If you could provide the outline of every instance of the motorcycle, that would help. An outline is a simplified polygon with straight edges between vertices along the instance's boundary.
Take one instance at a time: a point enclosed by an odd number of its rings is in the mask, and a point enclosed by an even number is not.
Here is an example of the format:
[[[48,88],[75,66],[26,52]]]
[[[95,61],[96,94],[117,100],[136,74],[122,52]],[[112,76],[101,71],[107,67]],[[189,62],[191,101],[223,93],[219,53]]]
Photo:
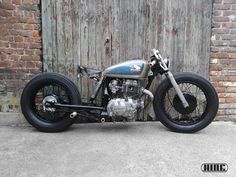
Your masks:
[[[159,121],[172,131],[184,133],[192,133],[201,130],[210,124],[213,120],[217,113],[218,107],[218,97],[214,88],[208,80],[198,75],[191,73],[182,73],[173,75],[169,70],[169,59],[164,59],[158,50],[152,49],[153,54],[148,61],[141,59],[130,60],[110,67],[102,71],[81,66],[78,67],[78,75],[85,75],[97,81],[97,86],[88,103],[81,103],[81,98],[77,86],[70,80],[64,76],[56,73],[41,73],[36,76],[26,84],[21,97],[21,104],[22,112],[28,122],[37,129],[44,132],[55,132],[62,131],[68,128],[74,121],[82,116],[92,116],[102,122],[110,120],[115,122],[124,120],[129,121],[133,121],[137,120],[147,103],[153,103],[154,112]],[[167,76],[160,84],[153,95],[149,89],[153,79],[159,74]],[[99,91],[101,91],[101,104],[95,103]]]

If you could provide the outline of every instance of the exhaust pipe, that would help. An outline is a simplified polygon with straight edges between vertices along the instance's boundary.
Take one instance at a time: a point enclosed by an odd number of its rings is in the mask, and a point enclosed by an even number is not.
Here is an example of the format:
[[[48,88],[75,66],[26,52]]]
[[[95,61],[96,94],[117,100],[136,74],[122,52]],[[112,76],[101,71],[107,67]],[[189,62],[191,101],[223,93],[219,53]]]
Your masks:
[[[72,119],[76,117],[77,116],[77,112],[72,112],[70,115],[71,120]]]
[[[101,118],[101,123],[105,123],[105,118]]]
[[[150,91],[146,89],[142,89],[142,92],[149,96],[152,102],[154,100],[154,96],[153,95],[151,91],[150,93]]]

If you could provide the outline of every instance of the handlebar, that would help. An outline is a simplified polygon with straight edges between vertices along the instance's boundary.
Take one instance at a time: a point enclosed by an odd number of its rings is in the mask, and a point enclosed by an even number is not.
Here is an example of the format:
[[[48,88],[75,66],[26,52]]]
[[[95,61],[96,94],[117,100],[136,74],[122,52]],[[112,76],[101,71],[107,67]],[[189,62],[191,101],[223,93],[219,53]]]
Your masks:
[[[154,66],[158,61],[160,65],[163,70],[168,71],[168,59],[163,59],[159,51],[160,50],[154,49],[152,49],[152,53],[153,53],[156,59],[155,59],[150,62],[151,67]]]

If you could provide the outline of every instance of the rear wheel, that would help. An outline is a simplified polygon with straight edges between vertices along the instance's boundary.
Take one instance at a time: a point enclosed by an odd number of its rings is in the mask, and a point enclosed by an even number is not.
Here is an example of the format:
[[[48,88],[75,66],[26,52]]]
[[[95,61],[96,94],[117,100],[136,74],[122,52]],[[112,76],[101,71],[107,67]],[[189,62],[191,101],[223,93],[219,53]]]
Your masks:
[[[54,73],[44,73],[38,75],[29,82],[24,89],[21,98],[21,104],[22,112],[28,122],[36,128],[41,131],[48,132],[55,132],[62,131],[69,127],[73,122],[74,119],[71,119],[68,112],[54,108],[45,107],[45,102],[52,102],[64,104],[80,104],[80,95],[74,83],[65,77],[61,75]]]
[[[175,79],[179,86],[185,98],[189,104],[190,107],[184,108],[175,90],[169,80],[170,79],[165,79],[160,85],[157,90],[155,94],[154,102],[154,106],[155,114],[164,125],[173,131],[178,132],[189,133],[198,131],[204,128],[210,124],[213,120],[216,115],[218,108],[218,97],[216,92],[213,86],[205,79],[195,74],[189,73],[180,73],[182,74],[174,75]]]

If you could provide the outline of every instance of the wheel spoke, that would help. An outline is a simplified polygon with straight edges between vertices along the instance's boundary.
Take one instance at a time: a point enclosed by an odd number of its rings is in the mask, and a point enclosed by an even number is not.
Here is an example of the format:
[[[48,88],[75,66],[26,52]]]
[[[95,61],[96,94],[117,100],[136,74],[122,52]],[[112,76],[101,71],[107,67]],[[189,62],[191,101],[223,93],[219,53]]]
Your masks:
[[[173,104],[173,100],[176,95],[175,89],[172,87],[171,87],[167,90],[163,101],[165,113],[171,120],[182,124],[191,124],[196,122],[200,120],[206,109],[207,105],[206,95],[204,93],[197,85],[191,83],[183,82],[182,83],[178,83],[178,84],[180,88],[183,93],[193,95],[190,97],[195,97],[196,101],[196,105],[195,109],[191,112],[187,114],[182,114],[176,110],[174,105]]]
[[[45,97],[50,96],[56,97],[56,98],[59,103],[63,103],[70,104],[70,100],[69,96],[66,91],[62,86],[54,84],[48,84],[50,85],[45,85],[37,91],[34,98],[34,103],[33,107],[35,110],[36,114],[38,114],[39,115],[41,119],[46,120],[44,121],[54,122],[58,121],[65,117],[66,112],[59,110],[53,111],[43,110],[43,101]]]

